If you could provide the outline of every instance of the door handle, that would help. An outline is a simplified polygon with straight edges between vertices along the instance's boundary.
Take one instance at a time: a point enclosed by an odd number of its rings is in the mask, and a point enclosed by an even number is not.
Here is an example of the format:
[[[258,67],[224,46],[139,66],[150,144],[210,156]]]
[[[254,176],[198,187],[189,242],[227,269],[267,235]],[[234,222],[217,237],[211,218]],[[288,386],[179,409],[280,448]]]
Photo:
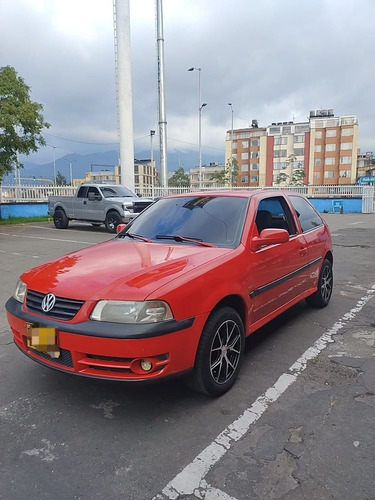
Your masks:
[[[301,248],[299,251],[299,252],[301,256],[305,256],[307,253],[307,247],[303,247],[305,248]]]

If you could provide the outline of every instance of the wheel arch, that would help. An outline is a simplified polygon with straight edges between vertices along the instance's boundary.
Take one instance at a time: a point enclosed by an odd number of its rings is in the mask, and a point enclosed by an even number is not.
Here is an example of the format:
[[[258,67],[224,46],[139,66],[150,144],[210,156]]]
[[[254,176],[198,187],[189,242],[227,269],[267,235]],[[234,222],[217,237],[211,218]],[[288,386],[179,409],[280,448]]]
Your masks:
[[[233,294],[222,298],[215,306],[212,310],[208,318],[215,312],[219,309],[223,307],[230,307],[234,309],[238,313],[241,318],[245,331],[246,336],[246,327],[245,329],[246,321],[246,308],[245,303],[243,299],[240,295]]]

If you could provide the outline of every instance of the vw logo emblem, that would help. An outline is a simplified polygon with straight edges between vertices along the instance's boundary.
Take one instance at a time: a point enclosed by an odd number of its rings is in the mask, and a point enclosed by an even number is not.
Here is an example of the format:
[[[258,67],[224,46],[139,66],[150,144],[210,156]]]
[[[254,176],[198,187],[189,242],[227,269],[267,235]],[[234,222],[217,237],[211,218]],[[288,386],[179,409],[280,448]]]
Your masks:
[[[54,294],[50,293],[44,297],[41,305],[43,312],[47,312],[51,311],[55,304],[56,300],[56,298]]]

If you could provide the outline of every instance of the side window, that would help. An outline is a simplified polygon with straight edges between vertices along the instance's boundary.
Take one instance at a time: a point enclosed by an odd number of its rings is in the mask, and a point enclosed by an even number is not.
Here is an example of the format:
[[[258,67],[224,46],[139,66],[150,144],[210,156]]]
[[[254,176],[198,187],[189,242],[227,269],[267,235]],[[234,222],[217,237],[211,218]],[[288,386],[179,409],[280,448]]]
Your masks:
[[[86,190],[87,192],[87,186],[81,186],[79,189],[77,196],[79,198],[83,198],[87,197]]]
[[[261,200],[259,204],[255,221],[259,234],[263,229],[270,228],[286,229],[289,234],[295,234],[297,231],[288,206],[284,198],[280,197],[274,197]]]
[[[293,195],[294,196],[290,196],[290,200],[293,206],[297,213],[301,227],[303,232],[306,232],[317,227],[322,225],[323,221],[320,216],[310,204],[307,200],[301,197]]]
[[[88,188],[88,192],[87,196],[94,194],[94,199],[96,200],[100,200],[101,198],[101,196],[97,188],[92,186]]]

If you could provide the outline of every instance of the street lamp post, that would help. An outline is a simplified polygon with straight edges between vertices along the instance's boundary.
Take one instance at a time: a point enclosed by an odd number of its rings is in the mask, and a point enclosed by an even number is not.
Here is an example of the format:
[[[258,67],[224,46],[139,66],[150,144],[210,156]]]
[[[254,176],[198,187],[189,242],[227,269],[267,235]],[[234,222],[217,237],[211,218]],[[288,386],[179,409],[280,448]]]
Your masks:
[[[233,113],[234,115],[233,107],[232,103],[228,103],[229,104],[227,105],[231,107],[231,132],[230,151],[230,180],[229,178],[230,185],[232,185],[232,181],[233,161]]]
[[[201,116],[202,108],[208,105],[206,104],[208,103],[202,103],[201,105],[201,68],[192,67],[188,69],[188,71],[192,71],[197,70],[198,72],[198,103],[199,119],[198,124],[199,156],[199,187],[201,190],[202,186],[202,154],[201,131]]]

